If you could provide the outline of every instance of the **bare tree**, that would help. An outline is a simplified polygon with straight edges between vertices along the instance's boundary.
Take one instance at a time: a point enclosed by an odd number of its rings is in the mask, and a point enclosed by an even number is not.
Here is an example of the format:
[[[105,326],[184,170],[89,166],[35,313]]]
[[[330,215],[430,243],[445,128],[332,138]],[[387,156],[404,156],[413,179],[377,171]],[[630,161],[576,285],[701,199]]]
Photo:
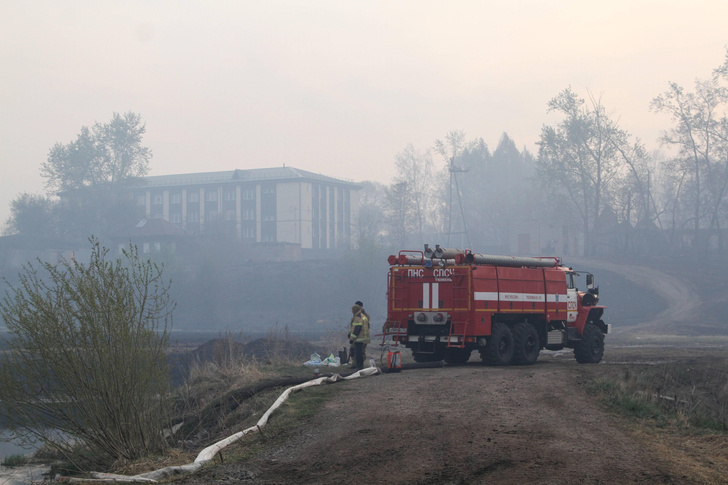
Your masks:
[[[408,240],[407,236],[413,232],[416,227],[413,194],[408,182],[403,181],[393,183],[386,189],[385,214],[388,230],[392,243],[397,247],[406,249]]]
[[[724,207],[728,190],[728,121],[726,121],[725,107],[728,100],[728,89],[720,84],[720,75],[710,80],[696,80],[694,92],[689,92],[676,83],[670,83],[667,91],[652,100],[651,106],[654,111],[668,113],[673,121],[673,127],[662,134],[661,141],[677,149],[673,164],[682,176],[684,190],[683,195],[692,207],[692,214],[689,222],[693,232],[692,244],[695,251],[700,252],[706,248],[707,238],[701,238],[701,229],[706,229],[717,234],[719,239],[719,246],[722,246],[720,226],[724,218],[721,213]]]
[[[359,248],[372,247],[377,246],[385,228],[386,221],[384,208],[386,204],[386,188],[381,184],[374,182],[362,182],[363,188],[359,205],[358,218],[356,222]]]
[[[396,156],[396,162],[397,174],[395,178],[395,184],[405,182],[411,192],[412,211],[417,234],[421,240],[425,229],[432,214],[431,201],[431,195],[433,184],[433,163],[430,151],[420,152],[410,143],[405,149]]]
[[[590,96],[588,107],[585,100],[578,96],[568,87],[548,103],[548,110],[562,113],[565,117],[557,126],[544,126],[540,137],[537,170],[539,178],[553,194],[566,194],[581,220],[584,237],[584,250],[586,254],[594,254],[598,245],[595,235],[599,233],[599,216],[611,194],[612,184],[617,176],[620,163],[614,141],[626,135],[607,114],[600,100]]]

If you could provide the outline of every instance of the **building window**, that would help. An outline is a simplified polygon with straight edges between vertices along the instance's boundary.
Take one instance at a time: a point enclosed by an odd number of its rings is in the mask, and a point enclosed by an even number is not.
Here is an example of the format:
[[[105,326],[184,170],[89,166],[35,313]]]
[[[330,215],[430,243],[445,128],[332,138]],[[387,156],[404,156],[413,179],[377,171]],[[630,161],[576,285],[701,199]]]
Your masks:
[[[267,216],[263,216],[262,219],[264,221],[275,221],[275,217],[270,215],[265,215]]]
[[[170,214],[170,222],[173,223],[178,224],[182,223],[182,215],[179,213],[174,213]]]
[[[229,210],[225,211],[224,217],[226,221],[234,221],[236,216],[236,211],[234,210]]]
[[[243,237],[246,238],[254,238],[255,236],[255,228],[253,227],[245,227],[243,230]]]
[[[212,192],[207,192],[206,197],[207,202],[215,202],[217,201],[217,197],[218,195],[216,191],[210,191]]]
[[[152,199],[152,204],[159,205],[163,203],[163,198],[161,194],[156,194],[158,195],[154,195]]]
[[[171,204],[181,204],[182,200],[182,198],[181,194],[177,193],[171,195]]]
[[[138,195],[136,199],[136,204],[139,206],[145,206],[146,204],[146,196],[144,195]]]
[[[187,222],[199,222],[199,213],[197,212],[189,212],[187,215]]]
[[[243,212],[243,219],[246,220],[254,220],[255,218],[255,213],[254,209],[245,209]]]
[[[255,198],[255,189],[243,189],[242,192],[242,199],[245,200],[254,200]]]
[[[224,200],[227,201],[234,201],[236,198],[236,192],[233,190],[228,190],[224,192]]]
[[[190,192],[188,195],[188,202],[192,203],[196,203],[199,202],[199,193],[197,192]]]
[[[211,211],[206,213],[206,220],[209,221],[214,221],[218,219],[218,213],[216,212]]]
[[[271,186],[263,186],[262,189],[262,193],[265,194],[275,194],[276,190],[274,185],[269,185]]]

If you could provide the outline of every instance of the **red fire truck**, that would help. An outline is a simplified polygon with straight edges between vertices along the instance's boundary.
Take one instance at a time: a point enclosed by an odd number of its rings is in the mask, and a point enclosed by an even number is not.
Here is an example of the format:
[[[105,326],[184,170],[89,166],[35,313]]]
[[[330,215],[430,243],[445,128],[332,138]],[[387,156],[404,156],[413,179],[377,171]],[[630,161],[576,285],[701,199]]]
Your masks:
[[[597,363],[601,361],[604,349],[604,336],[610,328],[602,319],[605,307],[598,305],[598,288],[591,273],[585,273],[586,291],[579,291],[575,284],[580,273],[562,265],[557,257],[520,257],[485,255],[459,249],[431,248],[425,244],[425,251],[404,250],[389,257],[387,320],[384,325],[385,339],[390,339],[409,348],[417,362],[444,361],[451,364],[467,363],[474,349],[478,351],[483,362],[490,365],[533,364],[537,359],[541,349],[556,350],[573,347],[576,360],[581,363]]]

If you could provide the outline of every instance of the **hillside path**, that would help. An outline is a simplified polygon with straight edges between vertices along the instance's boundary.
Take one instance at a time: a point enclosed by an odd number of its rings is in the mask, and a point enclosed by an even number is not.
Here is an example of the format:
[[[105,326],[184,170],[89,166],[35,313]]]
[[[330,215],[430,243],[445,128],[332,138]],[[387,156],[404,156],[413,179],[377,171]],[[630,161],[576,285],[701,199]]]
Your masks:
[[[693,320],[702,303],[699,293],[695,290],[694,286],[684,279],[680,279],[652,268],[625,264],[618,264],[597,260],[576,260],[576,264],[582,264],[589,267],[610,271],[619,274],[636,285],[650,290],[664,302],[665,309],[652,316],[647,320],[634,327],[621,328],[613,327],[616,333],[660,329],[664,330]]]

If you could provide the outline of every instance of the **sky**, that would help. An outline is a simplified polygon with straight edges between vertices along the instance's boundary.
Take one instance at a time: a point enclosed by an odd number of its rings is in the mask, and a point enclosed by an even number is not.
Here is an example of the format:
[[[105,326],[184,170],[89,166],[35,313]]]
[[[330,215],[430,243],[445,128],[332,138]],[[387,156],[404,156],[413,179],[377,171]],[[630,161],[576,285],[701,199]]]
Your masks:
[[[143,143],[153,151],[149,175],[257,168],[286,165],[356,182],[367,180],[389,183],[395,175],[394,158],[410,144],[422,152],[454,130],[465,131],[467,139],[483,138],[492,151],[503,133],[534,153],[543,126],[558,123],[557,115],[547,113],[547,102],[569,86],[582,97],[597,96],[621,128],[640,138],[649,149],[657,149],[660,132],[670,127],[670,118],[650,111],[649,103],[674,81],[691,90],[696,79],[705,79],[726,59],[728,2],[724,0],[514,0],[450,1],[406,0],[392,1],[314,0],[287,1],[97,0],[0,0],[0,228],[8,217],[10,201],[22,193],[46,193],[40,169],[54,143],[70,143],[85,126],[111,121],[113,113],[136,112],[147,125]]]

